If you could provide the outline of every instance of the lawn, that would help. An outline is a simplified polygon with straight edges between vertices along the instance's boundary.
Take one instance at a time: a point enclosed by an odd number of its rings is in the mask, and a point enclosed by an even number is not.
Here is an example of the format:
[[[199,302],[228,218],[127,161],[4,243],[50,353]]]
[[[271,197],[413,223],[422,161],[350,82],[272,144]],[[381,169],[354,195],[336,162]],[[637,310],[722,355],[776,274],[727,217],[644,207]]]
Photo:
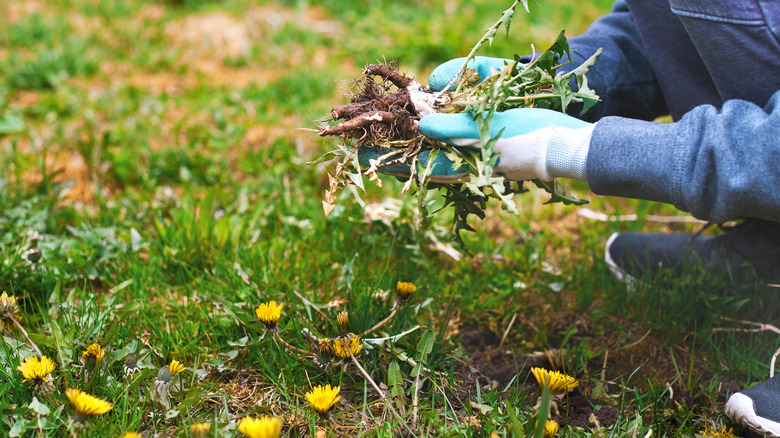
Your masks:
[[[463,248],[452,239],[450,210],[439,212],[428,229],[420,229],[416,198],[393,178],[343,191],[328,217],[321,208],[333,162],[314,162],[338,144],[316,136],[317,121],[344,101],[344,91],[367,63],[396,60],[402,71],[424,83],[437,64],[465,54],[511,2],[479,0],[386,1],[110,0],[4,0],[0,6],[0,259],[0,317],[4,336],[0,349],[0,431],[9,436],[176,436],[241,437],[253,418],[281,429],[281,436],[541,436],[537,412],[551,410],[563,437],[725,436],[734,425],[722,413],[730,393],[767,378],[777,335],[749,323],[777,324],[777,289],[691,272],[679,279],[659,278],[630,288],[613,277],[602,259],[604,242],[614,231],[696,231],[704,225],[668,205],[592,195],[584,183],[564,181],[568,191],[591,201],[585,207],[544,204],[549,195],[534,188],[516,197],[518,216],[490,204],[485,220],[473,220]],[[480,55],[508,57],[548,46],[562,29],[574,36],[611,8],[611,1],[541,0],[514,18],[509,35],[500,34]],[[559,370],[577,385],[553,395],[539,386],[531,368]],[[22,373],[40,352],[55,366],[37,365],[38,375],[27,381]],[[76,397],[76,389],[103,401]],[[339,389],[339,399],[322,389]]]

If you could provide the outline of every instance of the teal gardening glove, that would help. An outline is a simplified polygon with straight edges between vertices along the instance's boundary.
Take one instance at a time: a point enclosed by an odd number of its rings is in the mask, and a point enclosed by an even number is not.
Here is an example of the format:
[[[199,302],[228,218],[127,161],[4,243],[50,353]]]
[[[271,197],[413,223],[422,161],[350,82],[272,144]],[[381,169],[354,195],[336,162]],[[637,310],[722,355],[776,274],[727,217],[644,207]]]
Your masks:
[[[495,113],[491,122],[491,136],[501,134],[493,150],[500,155],[495,169],[495,173],[516,181],[535,179],[551,181],[558,176],[586,181],[586,161],[594,125],[556,111],[532,108],[524,108]],[[472,114],[466,113],[453,114],[434,113],[424,116],[419,123],[419,127],[424,136],[458,147],[480,147],[479,133]],[[468,171],[468,166],[454,167],[452,161],[440,152],[433,161],[430,181],[438,183],[454,183],[464,179]],[[460,58],[449,61],[436,68],[429,77],[430,88],[437,92],[445,87],[464,61]],[[482,79],[501,68],[507,60],[497,58],[477,57],[468,65],[477,71]],[[361,162],[368,165],[369,161],[386,153],[388,149],[376,147],[363,147],[358,151]],[[396,164],[379,169],[384,173],[401,177],[411,175],[407,165]],[[429,152],[424,152],[418,157],[423,167],[428,164]]]

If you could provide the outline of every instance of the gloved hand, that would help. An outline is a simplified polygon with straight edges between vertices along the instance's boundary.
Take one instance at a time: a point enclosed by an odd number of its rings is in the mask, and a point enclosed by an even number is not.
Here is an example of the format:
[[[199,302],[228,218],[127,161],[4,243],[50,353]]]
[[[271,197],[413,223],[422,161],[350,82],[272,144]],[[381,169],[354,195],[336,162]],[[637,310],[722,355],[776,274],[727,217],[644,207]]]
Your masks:
[[[545,109],[525,108],[495,113],[491,123],[491,137],[503,130],[493,149],[500,155],[495,169],[495,173],[516,181],[535,179],[551,182],[556,176],[586,180],[585,165],[591,136],[595,124],[588,123],[559,112]],[[481,147],[477,125],[470,113],[449,114],[434,113],[421,118],[419,127],[423,134],[432,139],[441,141],[456,147]],[[451,183],[461,181],[468,171],[468,165],[455,168],[452,161],[440,152],[434,160],[430,180],[437,183]],[[375,147],[363,147],[359,151],[359,160],[367,166],[370,159],[375,159],[391,149]],[[402,177],[411,174],[407,165],[395,164],[381,169],[383,173]],[[419,155],[420,163],[426,167],[429,153],[425,152]]]
[[[434,91],[442,91],[458,71],[466,58],[461,57],[450,60],[438,66],[429,76],[429,88]],[[440,182],[456,182],[460,180],[460,176],[468,172],[468,166],[462,166],[458,169],[454,168],[452,161],[445,157],[443,153],[438,153],[433,162],[433,168],[434,178]],[[514,60],[477,56],[469,61],[468,67],[476,70],[479,75],[479,82],[496,73],[505,65]],[[366,167],[370,166],[371,161],[392,152],[391,148],[376,146],[361,146],[358,150],[358,157],[361,164]],[[410,169],[405,164],[392,164],[379,169],[382,173],[403,179],[409,177]],[[430,151],[423,151],[418,157],[419,161],[425,165],[429,162]],[[454,90],[458,84],[453,84],[450,88]]]
[[[434,91],[442,91],[452,79],[464,62],[465,58],[461,57],[450,60],[438,66],[429,76],[429,88]],[[508,63],[514,61],[510,59],[494,58],[481,56],[477,56],[469,61],[467,67],[475,69],[479,76],[479,80],[477,83],[481,82],[491,75],[496,73]],[[454,91],[457,84],[453,84],[448,91]]]
[[[557,177],[565,177],[586,181],[585,165],[591,136],[595,124],[588,123],[562,113],[550,110],[529,108],[525,109],[516,109],[494,114],[491,124],[491,137],[503,131],[494,148],[499,155],[499,161],[494,169],[496,173],[516,181],[534,179],[550,181]],[[420,119],[419,128],[426,137],[460,147],[480,147],[479,133],[472,115],[467,113],[454,114],[432,113]],[[460,182],[468,171],[468,166],[454,167],[453,162],[443,153],[438,153],[432,164],[431,182],[449,183]],[[464,58],[457,58],[439,65],[429,76],[429,88],[435,91],[444,89],[462,65]],[[477,56],[469,61],[468,67],[477,70],[480,82],[501,69],[510,59]],[[362,146],[358,151],[360,162],[367,167],[370,161],[390,152],[389,148]],[[409,167],[400,163],[381,168],[380,172],[402,178],[410,175]],[[423,166],[427,166],[430,153],[426,151],[419,155],[419,161]]]

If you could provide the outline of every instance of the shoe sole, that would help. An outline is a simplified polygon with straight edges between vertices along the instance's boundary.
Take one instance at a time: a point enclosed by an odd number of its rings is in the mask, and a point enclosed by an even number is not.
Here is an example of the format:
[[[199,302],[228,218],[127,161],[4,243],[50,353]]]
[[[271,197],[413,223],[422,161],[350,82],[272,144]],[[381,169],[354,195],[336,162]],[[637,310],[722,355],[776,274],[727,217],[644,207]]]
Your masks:
[[[735,393],[729,399],[725,407],[725,414],[735,421],[758,433],[771,437],[780,438],[780,423],[775,422],[759,416],[755,413],[753,400],[750,398],[740,393]]]
[[[640,281],[638,279],[619,267],[610,254],[610,248],[614,241],[619,235],[621,233],[613,232],[608,239],[605,245],[605,254],[604,259],[613,275],[620,281],[626,284],[629,290],[633,290],[640,285]]]

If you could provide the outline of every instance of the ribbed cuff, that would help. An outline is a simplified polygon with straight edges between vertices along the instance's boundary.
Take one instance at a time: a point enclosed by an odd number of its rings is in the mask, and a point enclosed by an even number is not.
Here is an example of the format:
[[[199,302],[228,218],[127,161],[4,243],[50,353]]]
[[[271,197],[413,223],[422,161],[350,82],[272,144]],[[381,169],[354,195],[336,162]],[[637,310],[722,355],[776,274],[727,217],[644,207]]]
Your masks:
[[[553,177],[571,178],[587,182],[586,166],[591,137],[596,123],[577,129],[555,127],[551,135],[546,153],[546,164],[547,172]]]

